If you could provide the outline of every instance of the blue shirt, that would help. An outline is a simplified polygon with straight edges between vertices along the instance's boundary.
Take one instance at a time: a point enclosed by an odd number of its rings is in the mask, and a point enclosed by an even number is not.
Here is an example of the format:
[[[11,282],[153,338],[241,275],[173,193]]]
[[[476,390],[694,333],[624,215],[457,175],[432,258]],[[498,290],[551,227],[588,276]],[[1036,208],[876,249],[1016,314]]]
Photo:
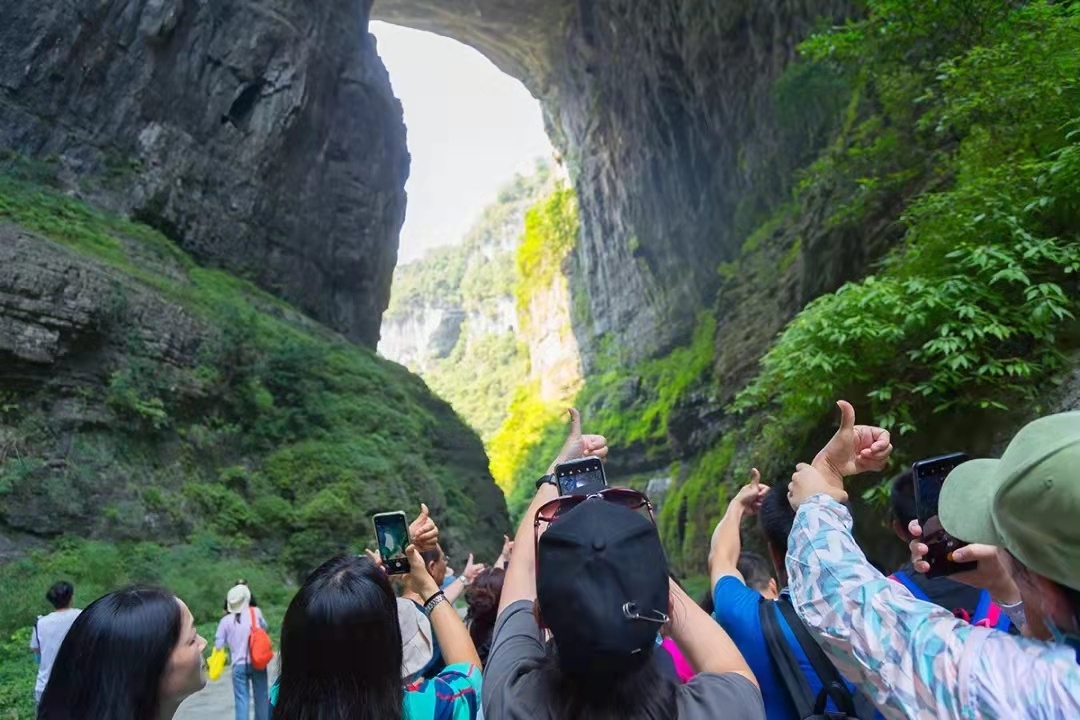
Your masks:
[[[769,654],[759,614],[760,593],[744,584],[735,576],[724,576],[718,581],[714,589],[714,617],[735,643],[758,681],[764,702],[767,720],[797,720],[799,716],[775,670]],[[791,648],[807,681],[812,693],[816,697],[822,688],[820,680],[784,618],[777,608],[772,608],[782,629],[786,641]],[[835,711],[835,705],[830,698],[828,708]]]

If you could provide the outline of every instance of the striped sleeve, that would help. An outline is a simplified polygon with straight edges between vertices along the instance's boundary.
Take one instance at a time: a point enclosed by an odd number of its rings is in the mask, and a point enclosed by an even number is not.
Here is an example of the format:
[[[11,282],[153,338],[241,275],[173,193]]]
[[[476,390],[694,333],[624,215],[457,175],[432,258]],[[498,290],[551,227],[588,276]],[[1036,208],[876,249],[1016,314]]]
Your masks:
[[[800,507],[790,536],[786,563],[793,600],[798,612],[841,673],[868,695],[887,718],[1080,717],[1080,674],[1070,650],[967,624],[936,605],[916,599],[903,586],[887,579],[868,562],[851,534],[852,520],[847,508],[823,494],[810,498]]]

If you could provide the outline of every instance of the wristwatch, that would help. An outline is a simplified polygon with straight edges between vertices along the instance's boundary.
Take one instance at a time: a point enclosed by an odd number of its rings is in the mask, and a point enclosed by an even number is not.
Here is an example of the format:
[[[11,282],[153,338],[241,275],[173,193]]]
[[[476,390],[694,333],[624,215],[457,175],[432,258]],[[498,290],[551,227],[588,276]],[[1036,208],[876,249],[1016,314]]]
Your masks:
[[[543,485],[548,484],[552,485],[557,487],[557,483],[554,475],[550,474],[546,474],[538,479],[535,484],[536,489],[539,490]]]

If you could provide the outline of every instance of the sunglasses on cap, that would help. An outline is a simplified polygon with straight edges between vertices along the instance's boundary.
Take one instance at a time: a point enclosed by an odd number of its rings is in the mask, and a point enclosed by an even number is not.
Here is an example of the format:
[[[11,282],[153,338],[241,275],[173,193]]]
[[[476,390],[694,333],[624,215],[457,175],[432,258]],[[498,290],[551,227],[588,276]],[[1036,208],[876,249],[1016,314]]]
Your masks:
[[[584,495],[569,495],[561,496],[545,503],[537,510],[534,520],[534,548],[538,555],[541,524],[547,525],[555,521],[560,516],[586,502],[598,500],[611,503],[636,512],[646,510],[650,521],[655,525],[653,506],[647,497],[639,491],[625,488],[606,488],[595,493]]]

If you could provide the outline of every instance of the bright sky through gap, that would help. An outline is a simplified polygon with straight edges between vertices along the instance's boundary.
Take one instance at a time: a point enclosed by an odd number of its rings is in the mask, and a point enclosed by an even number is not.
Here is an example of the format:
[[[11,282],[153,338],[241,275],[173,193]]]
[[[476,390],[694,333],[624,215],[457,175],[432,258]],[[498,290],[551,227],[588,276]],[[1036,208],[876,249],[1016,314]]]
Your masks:
[[[537,157],[550,157],[552,149],[544,130],[540,106],[520,82],[504,74],[479,52],[456,41],[436,35],[373,21],[369,28],[377,39],[378,51],[388,69],[394,92],[403,105],[412,162],[407,186],[408,210],[401,236],[399,264],[419,258],[427,248],[458,242],[484,207],[496,198],[498,188],[520,171],[528,171]]]

